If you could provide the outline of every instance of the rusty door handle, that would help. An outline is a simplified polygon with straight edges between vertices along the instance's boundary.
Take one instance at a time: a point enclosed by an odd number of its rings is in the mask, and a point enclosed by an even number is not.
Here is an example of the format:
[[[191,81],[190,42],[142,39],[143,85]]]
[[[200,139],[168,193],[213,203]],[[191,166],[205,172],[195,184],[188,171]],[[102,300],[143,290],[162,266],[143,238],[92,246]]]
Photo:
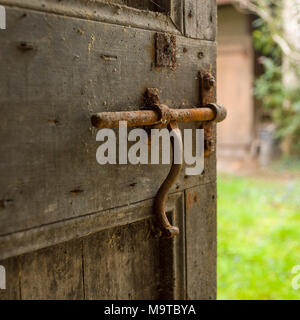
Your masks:
[[[174,160],[175,160],[174,152],[176,151],[174,146],[176,142],[179,147],[179,152],[182,159],[183,152],[183,148],[181,134],[176,121],[171,121],[168,126],[168,130],[173,132],[173,139],[171,139],[172,147],[172,165],[168,175],[160,187],[156,195],[154,202],[154,211],[158,220],[158,222],[164,235],[168,238],[174,237],[180,233],[178,227],[171,225],[166,215],[165,203],[167,199],[168,193],[173,184],[176,180],[181,170],[182,166],[182,160],[180,164],[176,164]]]
[[[92,115],[91,120],[92,125],[97,128],[119,128],[119,121],[127,121],[127,127],[134,127],[142,126],[151,127],[168,127],[169,131],[173,131],[172,150],[172,165],[168,175],[160,187],[156,195],[154,202],[154,211],[161,230],[164,236],[171,238],[179,234],[179,229],[170,223],[166,215],[165,205],[169,190],[181,171],[182,164],[175,163],[174,158],[175,142],[179,147],[181,158],[183,155],[183,151],[181,133],[178,127],[178,122],[200,122],[204,123],[219,122],[225,119],[227,110],[223,107],[213,103],[208,104],[199,108],[196,107],[188,109],[172,109],[165,105],[159,103],[158,90],[154,88],[148,88],[144,97],[145,105],[142,110],[134,111],[108,112],[97,113]]]
[[[127,121],[127,126],[132,127],[153,126],[158,124],[162,124],[162,126],[166,126],[170,121],[183,122],[197,122],[212,121],[221,122],[226,116],[226,110],[222,107],[212,104],[210,104],[202,108],[178,109],[173,109],[169,108],[168,115],[166,115],[166,105],[155,105],[152,110],[125,111],[117,112],[104,112],[93,114],[91,117],[91,122],[94,127],[99,128],[119,128],[119,121]],[[164,113],[161,112],[162,107],[165,109]]]

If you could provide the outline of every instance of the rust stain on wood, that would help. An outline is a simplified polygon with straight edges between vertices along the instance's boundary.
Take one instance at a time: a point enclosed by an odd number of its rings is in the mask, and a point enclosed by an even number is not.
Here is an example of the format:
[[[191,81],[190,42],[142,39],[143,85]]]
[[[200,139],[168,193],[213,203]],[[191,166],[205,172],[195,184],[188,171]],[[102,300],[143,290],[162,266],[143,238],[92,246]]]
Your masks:
[[[199,73],[200,85],[200,102],[202,106],[215,102],[215,95],[214,90],[215,84],[215,80],[213,76],[210,72],[206,71],[200,71]],[[212,155],[215,150],[215,142],[214,137],[213,124],[208,122],[207,122],[201,125],[201,128],[205,129],[204,130],[204,153],[205,157],[210,157],[208,156]]]
[[[176,39],[175,35],[163,33],[156,33],[155,36],[155,47],[156,51],[155,58],[156,66],[159,67],[168,67],[175,71],[176,67]]]
[[[192,206],[197,205],[199,205],[199,193],[198,195],[197,191],[193,191],[195,192],[191,192],[187,194],[186,201],[186,209],[189,210]]]

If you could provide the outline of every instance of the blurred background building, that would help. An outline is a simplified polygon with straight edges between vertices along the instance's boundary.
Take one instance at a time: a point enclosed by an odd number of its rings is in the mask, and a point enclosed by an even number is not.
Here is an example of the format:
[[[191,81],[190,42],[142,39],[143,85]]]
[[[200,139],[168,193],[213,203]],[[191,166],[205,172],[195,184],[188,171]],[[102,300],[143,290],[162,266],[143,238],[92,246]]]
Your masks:
[[[263,122],[265,116],[253,95],[253,87],[255,78],[261,71],[261,66],[257,61],[257,55],[253,46],[252,36],[254,15],[249,12],[237,8],[234,4],[235,0],[218,0],[218,43],[217,76],[218,83],[217,90],[217,97],[218,103],[225,105],[228,111],[227,119],[218,128],[218,156],[220,167],[227,166],[228,164],[249,163],[258,160],[262,165],[270,161],[274,152],[273,147],[274,143],[272,137],[273,126],[269,124],[265,125]]]
[[[299,194],[300,184],[300,0],[217,0],[218,10],[217,102],[225,105],[228,112],[226,120],[218,126],[218,299],[295,299],[300,300],[300,286],[294,287],[296,270],[300,271],[300,246],[299,242],[300,202]]]
[[[252,91],[254,76],[254,52],[252,43],[251,26],[251,16],[247,14],[240,12],[232,5],[233,1],[227,0],[218,0],[218,48],[217,71],[218,86],[217,87],[217,97],[218,103],[225,105],[228,111],[228,116],[225,122],[218,128],[219,158],[222,160],[245,160],[249,155],[251,148],[251,144],[255,136],[254,129],[255,103],[252,95]]]

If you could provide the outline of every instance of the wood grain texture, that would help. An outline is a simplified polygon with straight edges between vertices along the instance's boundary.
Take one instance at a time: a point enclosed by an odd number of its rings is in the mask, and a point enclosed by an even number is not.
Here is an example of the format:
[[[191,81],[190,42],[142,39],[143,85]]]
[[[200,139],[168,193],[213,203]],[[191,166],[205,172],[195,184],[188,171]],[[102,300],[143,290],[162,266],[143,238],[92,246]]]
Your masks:
[[[158,87],[161,92],[161,101],[178,108],[197,104],[199,99],[197,73],[199,69],[214,67],[215,45],[179,37],[177,41],[178,57],[178,66],[175,72],[167,69],[156,70],[152,68],[153,56],[154,33],[140,30],[40,13],[28,12],[25,18],[21,10],[9,9],[7,13],[8,22],[11,26],[1,39],[0,93],[1,117],[0,151],[2,155],[0,166],[1,179],[0,186],[1,213],[0,218],[0,234],[4,235],[64,220],[147,199],[153,198],[169,170],[169,166],[129,165],[98,165],[95,158],[96,150],[99,144],[95,140],[96,131],[92,129],[89,118],[92,112],[136,109],[141,103],[142,95],[146,87]],[[214,161],[207,160],[204,176],[184,177],[184,170],[171,192],[214,180]],[[108,62],[100,57],[104,54],[118,57]],[[20,44],[24,42],[32,46],[33,50],[20,49]],[[205,53],[204,59],[199,60],[197,55],[200,47]]]
[[[203,39],[213,41],[215,41],[216,37],[216,29],[217,13],[217,9],[216,0],[196,0],[185,0],[185,12],[184,16],[185,26],[185,35],[192,38]]]
[[[185,232],[183,223],[184,219],[183,196],[176,199],[171,197],[169,204],[173,203],[175,206],[172,210],[168,210],[170,219],[175,224],[181,229],[181,233],[176,240],[160,238],[153,218],[106,230],[83,239],[84,243],[84,248],[83,252],[84,260],[84,277],[85,293],[86,299],[176,299],[185,297],[185,267],[184,262],[185,256],[184,247]]]
[[[21,269],[21,279],[20,283],[21,291],[21,296],[23,300],[32,299],[51,299],[60,300],[65,299],[69,300],[84,299],[82,265],[82,244],[81,240],[77,240],[55,246],[54,246],[28,254],[19,257]]]
[[[184,34],[184,23],[183,25],[184,17],[184,2],[180,0],[171,0],[170,3],[170,16],[172,21],[175,25],[177,29],[182,33],[180,34]]]
[[[185,273],[185,249],[184,198],[182,192],[170,196],[167,203],[167,208],[170,221],[179,227],[181,232],[177,238],[172,240],[160,239],[155,226],[152,212],[151,201],[147,201],[131,210],[138,217],[137,221],[130,219],[130,210],[123,211],[127,216],[126,225],[122,224],[121,209],[117,217],[107,213],[106,218],[112,220],[110,224],[106,224],[106,229],[100,232],[93,231],[85,237],[39,250],[0,262],[7,270],[7,278],[8,286],[6,291],[0,291],[0,299],[121,299],[184,299],[186,290]],[[77,226],[80,231],[85,227]],[[137,215],[139,210],[143,214]],[[58,236],[53,232],[53,237]]]
[[[139,166],[123,165],[101,166],[96,163],[96,130],[91,128],[90,115],[95,112],[108,111],[135,110],[142,104],[142,95],[147,87],[158,87],[161,101],[174,108],[186,108],[199,103],[199,81],[197,77],[199,70],[211,70],[215,75],[216,45],[214,41],[216,1],[186,1],[183,15],[183,2],[172,0],[168,9],[171,15],[142,11],[124,6],[104,5],[102,1],[71,0],[67,2],[47,0],[2,0],[7,7],[7,29],[0,34],[0,151],[2,158],[0,164],[0,263],[6,267],[9,281],[8,290],[0,295],[4,299],[183,299],[188,298],[215,299],[216,218],[215,213],[215,154],[205,160],[205,172],[200,176],[185,176],[185,168],[172,188],[167,207],[169,217],[181,230],[181,235],[174,240],[159,239],[153,226],[152,200],[169,170],[169,165]],[[154,38],[156,30],[171,32],[177,36],[177,70],[154,67]],[[196,3],[195,14],[188,20],[188,6]],[[185,124],[180,128],[195,128],[198,124]],[[127,2],[136,6],[137,1]],[[182,30],[187,37],[180,36]]]
[[[95,0],[97,1],[77,0],[60,1],[46,0],[41,1],[39,0],[2,0],[1,4],[8,6],[50,13],[87,20],[99,21],[119,25],[166,32],[170,32],[180,34],[181,30],[175,27],[179,24],[174,22],[172,12],[171,13],[172,19],[164,12],[169,12],[169,5],[168,0],[166,5],[159,5],[162,7],[161,12],[156,12],[156,6],[151,6],[153,11],[145,10],[140,10],[140,8],[145,9],[150,5],[148,4],[133,0],[133,4],[131,7],[122,5],[127,3],[130,4],[131,0],[117,0],[113,2],[108,0],[107,1]],[[180,3],[182,0],[172,0],[170,1]],[[181,15],[180,19],[182,19],[182,11]]]
[[[107,229],[128,224],[134,222],[153,217],[152,206],[154,201],[150,200],[139,202],[139,203],[107,210],[92,214],[47,225],[24,231],[13,233],[9,235],[0,237],[0,260],[30,252],[81,237]],[[173,195],[170,201],[176,201],[178,196],[179,195]]]
[[[192,188],[185,191],[186,211],[186,241],[187,285],[187,298],[192,299],[209,300],[216,299],[216,226],[216,183],[210,183],[208,184]]]
[[[128,225],[122,228],[111,229],[91,236],[84,242],[84,265],[85,283],[86,299],[159,299],[159,277],[160,273],[159,256],[159,240],[155,238],[154,232],[155,230],[150,221],[145,220],[143,221]]]

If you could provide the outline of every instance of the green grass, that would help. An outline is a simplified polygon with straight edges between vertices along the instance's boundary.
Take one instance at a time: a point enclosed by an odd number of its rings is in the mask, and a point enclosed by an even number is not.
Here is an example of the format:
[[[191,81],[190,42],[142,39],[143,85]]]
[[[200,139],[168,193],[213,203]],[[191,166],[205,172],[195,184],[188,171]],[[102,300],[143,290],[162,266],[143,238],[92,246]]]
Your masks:
[[[273,162],[271,165],[271,167],[273,170],[283,172],[281,171],[287,170],[290,172],[297,172],[299,176],[300,170],[300,163],[298,155],[297,157],[282,157],[278,160]]]
[[[300,181],[275,181],[245,177],[238,177],[227,175],[220,175],[218,182],[218,299],[300,299],[300,289],[293,290],[291,283],[294,276],[291,272],[293,266],[300,265]]]

